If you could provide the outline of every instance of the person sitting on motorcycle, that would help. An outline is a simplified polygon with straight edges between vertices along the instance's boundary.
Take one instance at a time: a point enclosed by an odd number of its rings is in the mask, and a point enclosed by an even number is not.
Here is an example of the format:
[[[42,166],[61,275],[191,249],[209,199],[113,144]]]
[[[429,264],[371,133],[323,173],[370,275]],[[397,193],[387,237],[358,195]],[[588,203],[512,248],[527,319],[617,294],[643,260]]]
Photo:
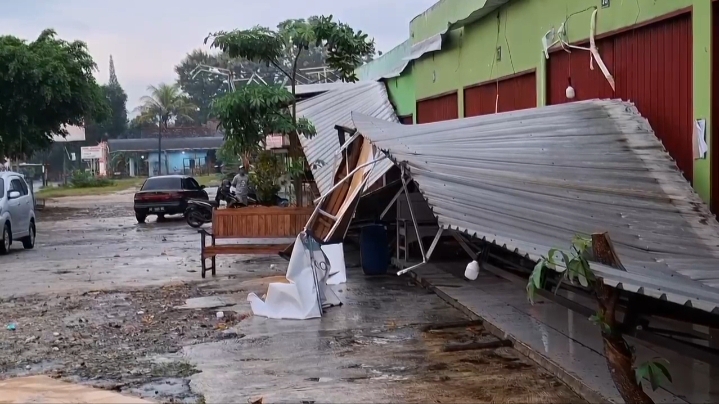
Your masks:
[[[235,193],[240,203],[247,205],[248,204],[249,182],[249,177],[244,167],[240,165],[238,172],[235,176],[232,181],[231,186],[235,188]]]

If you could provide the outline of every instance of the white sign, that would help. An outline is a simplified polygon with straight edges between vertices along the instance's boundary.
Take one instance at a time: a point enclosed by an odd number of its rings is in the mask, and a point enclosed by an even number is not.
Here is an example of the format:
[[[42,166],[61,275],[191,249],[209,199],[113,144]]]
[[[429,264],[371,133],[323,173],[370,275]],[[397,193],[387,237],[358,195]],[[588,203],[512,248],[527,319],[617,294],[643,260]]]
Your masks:
[[[85,147],[81,147],[81,159],[86,160],[101,159],[103,155],[103,148],[100,146],[89,146]]]
[[[71,161],[76,161],[76,153],[73,152],[69,154],[71,154]]]
[[[58,136],[53,136],[53,141],[62,143],[67,142],[77,142],[86,140],[85,128],[76,126],[64,126],[68,133],[66,137]]]

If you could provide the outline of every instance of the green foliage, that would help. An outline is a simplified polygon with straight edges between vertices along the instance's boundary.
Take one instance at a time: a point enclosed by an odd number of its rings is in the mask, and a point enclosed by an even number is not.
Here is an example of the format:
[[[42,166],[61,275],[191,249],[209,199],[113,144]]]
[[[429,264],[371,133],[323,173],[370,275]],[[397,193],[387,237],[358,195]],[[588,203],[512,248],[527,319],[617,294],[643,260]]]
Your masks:
[[[79,170],[72,173],[72,177],[70,179],[70,186],[74,188],[85,188],[106,187],[114,185],[113,181],[103,177],[98,177],[94,176],[89,172]]]
[[[139,121],[145,123],[156,123],[166,128],[169,122],[178,119],[192,120],[191,114],[196,113],[197,107],[191,103],[187,97],[182,91],[178,84],[171,85],[163,83],[157,86],[148,86],[149,95],[141,98],[142,105],[138,109],[140,116]]]
[[[204,65],[223,68],[227,68],[227,58],[224,58],[219,55],[211,55],[201,50],[194,50],[185,57],[175,68],[178,78],[177,83],[188,96],[190,102],[197,106],[197,110],[194,114],[189,114],[194,122],[201,124],[206,123],[210,114],[212,101],[228,91],[228,85],[224,82],[225,78],[219,75],[199,74],[193,76],[195,68],[199,65]]]
[[[250,183],[254,186],[259,202],[263,204],[270,204],[274,201],[274,197],[280,189],[279,179],[285,172],[285,168],[280,158],[275,154],[270,151],[261,151],[258,155],[253,165],[250,175]]]
[[[530,277],[527,287],[528,297],[532,303],[537,290],[543,288],[546,277],[545,270],[550,269],[561,274],[560,283],[564,281],[568,281],[573,284],[579,283],[582,287],[589,287],[590,283],[594,282],[596,278],[590,267],[587,257],[588,252],[591,248],[591,239],[583,236],[576,235],[572,241],[572,246],[569,254],[557,248],[550,249],[547,256],[543,256],[538,260]]]
[[[334,21],[332,16],[321,16],[308,19],[288,20],[280,24],[277,31],[259,25],[247,30],[222,31],[211,34],[205,39],[205,43],[211,40],[210,47],[219,49],[232,58],[241,58],[254,62],[272,65],[290,79],[295,84],[301,56],[317,48],[323,49],[326,56],[326,64],[332,69],[336,70],[343,81],[353,82],[358,80],[353,70],[363,63],[364,58],[375,53],[374,41],[361,31],[355,32],[349,25]]]
[[[526,288],[530,302],[534,303],[534,299],[537,290],[543,289],[547,274],[546,270],[549,269],[561,274],[555,293],[563,281],[567,281],[573,284],[578,284],[586,288],[593,287],[597,279],[591,268],[587,258],[592,248],[592,239],[584,236],[575,235],[572,241],[571,249],[568,253],[556,248],[550,249],[547,255],[540,258],[536,264],[530,277]],[[671,382],[672,378],[667,368],[662,362],[669,363],[665,360],[660,359],[644,363],[634,368],[637,383],[641,383],[642,378],[649,380],[653,391],[659,387],[663,377]],[[601,328],[602,333],[606,336],[622,332],[617,329],[612,329],[609,319],[604,317],[604,312],[600,310],[588,319]],[[624,341],[622,342],[633,352],[632,348]]]
[[[254,154],[264,149],[266,136],[273,134],[280,134],[301,133],[308,137],[312,137],[316,132],[313,126],[307,119],[301,118],[295,124],[287,106],[293,102],[293,96],[284,87],[259,85],[252,84],[241,88],[220,98],[213,105],[213,115],[219,119],[225,132],[227,151],[235,155]]]
[[[104,96],[93,75],[96,66],[84,43],[80,41],[69,42],[57,38],[54,30],[44,30],[34,42],[28,42],[13,36],[0,36],[0,95],[0,108],[1,113],[0,155],[13,158],[28,158],[35,152],[47,149],[52,143],[53,135],[67,136],[65,125],[83,126],[88,118],[92,118],[97,122],[102,122],[109,117],[109,108]]]
[[[669,364],[668,360],[661,358],[655,358],[654,360],[645,362],[634,368],[637,383],[641,384],[641,380],[645,379],[649,381],[653,391],[656,391],[661,385],[663,379],[673,382],[671,375],[665,364]]]

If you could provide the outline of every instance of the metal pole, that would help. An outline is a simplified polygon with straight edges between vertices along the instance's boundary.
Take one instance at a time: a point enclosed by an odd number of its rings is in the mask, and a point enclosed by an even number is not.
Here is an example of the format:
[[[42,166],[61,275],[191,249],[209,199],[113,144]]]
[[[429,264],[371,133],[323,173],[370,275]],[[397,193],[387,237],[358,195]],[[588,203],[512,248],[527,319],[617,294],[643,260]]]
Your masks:
[[[426,261],[426,256],[420,233],[414,212],[412,207],[412,203],[410,197],[405,176],[405,169],[402,165],[401,172],[401,179],[410,214],[414,226],[417,239],[423,259]]]
[[[162,137],[162,116],[161,114],[159,118],[158,133],[158,175],[162,175],[162,141],[161,143]]]

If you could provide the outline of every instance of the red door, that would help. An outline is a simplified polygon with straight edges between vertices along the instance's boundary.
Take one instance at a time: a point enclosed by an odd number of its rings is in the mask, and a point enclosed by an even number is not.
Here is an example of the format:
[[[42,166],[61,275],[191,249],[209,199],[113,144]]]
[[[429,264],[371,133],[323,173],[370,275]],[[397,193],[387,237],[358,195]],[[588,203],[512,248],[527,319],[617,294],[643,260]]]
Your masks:
[[[466,117],[490,114],[497,112],[505,112],[536,107],[536,76],[534,71],[521,74],[466,88],[464,91],[464,116]]]
[[[401,116],[398,117],[400,123],[404,125],[412,125],[413,123],[413,115],[411,114],[407,115]]]
[[[648,119],[654,131],[687,179],[691,181],[693,176],[692,129],[693,125],[692,32],[691,12],[614,35],[597,41],[599,52],[616,82],[616,91],[614,93],[595,62],[594,70],[590,70],[588,51],[574,50],[570,53],[560,50],[550,54],[547,69],[547,104],[554,104],[599,98],[618,98],[635,103],[642,115]],[[570,82],[576,94],[574,101],[566,99],[565,91]]]
[[[458,118],[458,95],[457,92],[437,97],[421,100],[417,102],[417,123],[421,124],[442,121],[456,119]]]

